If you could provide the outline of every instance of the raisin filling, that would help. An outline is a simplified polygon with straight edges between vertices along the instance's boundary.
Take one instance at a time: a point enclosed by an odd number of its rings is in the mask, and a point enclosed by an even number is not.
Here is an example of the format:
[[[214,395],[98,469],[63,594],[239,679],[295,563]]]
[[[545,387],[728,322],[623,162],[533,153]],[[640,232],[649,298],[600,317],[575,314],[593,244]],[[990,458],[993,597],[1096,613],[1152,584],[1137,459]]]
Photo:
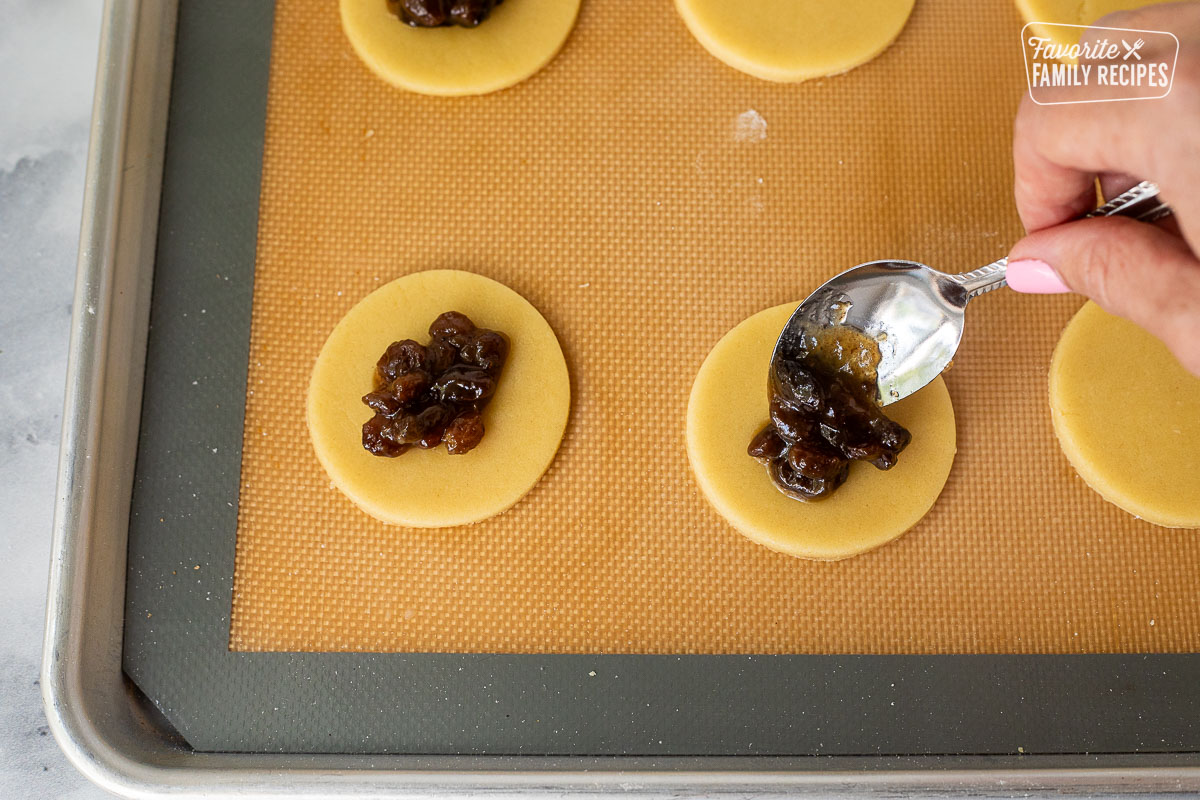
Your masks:
[[[800,500],[816,500],[828,497],[847,480],[851,461],[865,461],[882,470],[890,469],[911,439],[910,432],[885,416],[878,402],[877,369],[880,357],[878,344],[861,332],[844,326],[823,329],[807,343],[797,358],[781,361],[772,372],[768,390],[770,421],[752,440],[746,452],[765,465],[772,480],[783,493]]]
[[[430,342],[424,345],[410,339],[392,343],[377,362],[374,378],[374,389],[361,400],[376,413],[362,427],[362,446],[375,456],[396,457],[414,447],[429,449],[444,444],[451,455],[464,454],[475,448],[485,435],[482,412],[494,395],[509,349],[508,339],[500,332],[476,327],[464,314],[450,310],[438,316],[429,328]]]
[[[400,20],[414,27],[438,27],[452,25],[464,27],[475,27],[485,20],[495,7],[504,0],[387,0],[390,11],[398,16]]]

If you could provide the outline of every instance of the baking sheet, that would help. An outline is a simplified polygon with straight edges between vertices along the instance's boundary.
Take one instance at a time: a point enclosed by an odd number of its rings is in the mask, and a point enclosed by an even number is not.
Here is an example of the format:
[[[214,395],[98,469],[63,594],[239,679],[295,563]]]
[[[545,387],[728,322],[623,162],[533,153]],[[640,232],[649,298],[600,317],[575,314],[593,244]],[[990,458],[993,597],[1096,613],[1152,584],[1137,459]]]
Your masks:
[[[295,0],[278,5],[271,69],[250,348],[231,643],[234,650],[564,653],[1014,653],[1187,652],[1200,645],[1200,536],[1152,527],[1103,502],[1076,477],[1054,442],[1044,381],[1052,347],[1079,299],[996,293],[972,304],[965,340],[947,380],[958,417],[959,456],[939,504],[909,535],[877,552],[834,565],[799,562],[746,541],[708,507],[691,479],[683,441],[687,392],[705,353],[727,329],[762,308],[803,297],[827,277],[858,262],[887,257],[918,259],[950,271],[968,270],[1002,255],[1021,232],[1011,198],[1011,122],[1024,82],[1018,15],[1010,3],[919,2],[898,41],[877,59],[851,73],[798,85],[776,85],[744,76],[713,59],[691,37],[670,3],[587,2],[563,53],[543,71],[512,90],[477,98],[429,98],[394,90],[368,72],[342,34],[335,2]],[[477,271],[517,289],[544,313],[562,340],[574,383],[574,408],[563,446],[545,478],[517,508],[473,527],[425,532],[388,527],[361,513],[332,487],[306,440],[302,392],[319,348],[338,319],[366,293],[401,274],[444,266]]]
[[[1192,654],[1066,655],[673,655],[234,652],[229,649],[237,505],[259,185],[273,3],[268,0],[184,0],[180,6],[142,411],[129,532],[122,661],[125,671],[194,749],[202,751],[251,752],[276,756],[188,756],[234,780],[297,781],[317,769],[370,769],[345,784],[374,785],[375,769],[588,770],[545,777],[529,772],[507,777],[534,785],[605,786],[605,770],[630,770],[661,787],[665,771],[692,787],[745,771],[738,785],[770,785],[786,769],[800,786],[833,785],[818,776],[831,770],[870,770],[870,777],[828,778],[836,785],[899,785],[895,770],[928,769],[929,785],[1064,785],[1053,781],[1105,780],[1105,772],[1027,776],[1029,769],[1194,766],[1200,746],[1200,656]],[[279,753],[456,754],[443,759],[305,759]],[[394,774],[406,787],[472,779],[461,774]],[[978,779],[944,771],[948,768],[1004,770]],[[89,630],[92,612],[82,610],[79,630]]]

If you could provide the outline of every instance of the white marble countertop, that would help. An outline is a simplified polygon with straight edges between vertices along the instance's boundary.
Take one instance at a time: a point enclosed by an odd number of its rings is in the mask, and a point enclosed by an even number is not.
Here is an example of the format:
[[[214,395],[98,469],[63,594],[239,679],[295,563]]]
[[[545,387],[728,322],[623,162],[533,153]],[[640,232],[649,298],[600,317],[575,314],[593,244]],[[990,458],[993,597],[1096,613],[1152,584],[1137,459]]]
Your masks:
[[[4,551],[0,563],[0,597],[5,623],[0,649],[0,797],[92,799],[111,796],[88,782],[67,762],[47,729],[38,686],[51,528],[70,319],[87,146],[102,4],[99,0],[0,0],[0,199],[0,532]]]

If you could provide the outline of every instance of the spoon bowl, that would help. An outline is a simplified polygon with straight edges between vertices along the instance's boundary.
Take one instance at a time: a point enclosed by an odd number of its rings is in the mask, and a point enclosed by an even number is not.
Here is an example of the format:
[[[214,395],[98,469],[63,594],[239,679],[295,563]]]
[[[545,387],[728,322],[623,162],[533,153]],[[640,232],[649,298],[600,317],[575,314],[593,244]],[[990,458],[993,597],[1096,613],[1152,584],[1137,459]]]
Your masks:
[[[912,393],[930,382],[948,366],[960,343],[964,328],[966,305],[972,294],[959,277],[943,273],[917,262],[888,260],[865,263],[842,273],[825,283],[799,306],[790,319],[776,345],[772,360],[798,361],[804,352],[803,336],[825,326],[846,325],[862,332],[879,344],[880,359],[878,369],[879,403],[885,406]],[[1003,264],[995,268],[1000,278],[988,288],[1003,286]]]
[[[800,304],[783,329],[772,355],[769,381],[776,382],[779,364],[799,362],[816,330],[841,324],[861,331],[879,344],[878,401],[883,407],[904,398],[928,384],[950,365],[963,335],[966,305],[975,297],[1005,286],[1006,258],[967,273],[944,273],[918,262],[898,260],[873,261],[862,264],[831,278]],[[1170,209],[1158,197],[1157,185],[1143,181],[1085,216],[1090,217],[1121,215],[1151,223],[1170,214]]]

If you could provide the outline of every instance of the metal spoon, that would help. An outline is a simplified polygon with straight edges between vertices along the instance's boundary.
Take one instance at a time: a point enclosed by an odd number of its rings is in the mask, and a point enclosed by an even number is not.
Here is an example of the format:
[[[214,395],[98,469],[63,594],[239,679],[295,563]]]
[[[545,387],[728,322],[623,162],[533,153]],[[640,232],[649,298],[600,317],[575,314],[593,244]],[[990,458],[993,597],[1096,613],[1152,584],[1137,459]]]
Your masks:
[[[937,377],[950,363],[962,338],[965,308],[972,298],[1005,286],[1006,257],[978,269],[951,275],[913,261],[882,260],[861,264],[830,279],[799,305],[785,326],[772,354],[770,379],[774,382],[779,363],[800,360],[805,350],[804,334],[826,326],[845,325],[860,330],[879,342],[881,358],[878,369],[879,402],[884,407],[915,392]],[[1158,186],[1149,182],[1142,182],[1084,216],[1089,217],[1121,215],[1148,222],[1170,215],[1172,210],[1158,199]]]

